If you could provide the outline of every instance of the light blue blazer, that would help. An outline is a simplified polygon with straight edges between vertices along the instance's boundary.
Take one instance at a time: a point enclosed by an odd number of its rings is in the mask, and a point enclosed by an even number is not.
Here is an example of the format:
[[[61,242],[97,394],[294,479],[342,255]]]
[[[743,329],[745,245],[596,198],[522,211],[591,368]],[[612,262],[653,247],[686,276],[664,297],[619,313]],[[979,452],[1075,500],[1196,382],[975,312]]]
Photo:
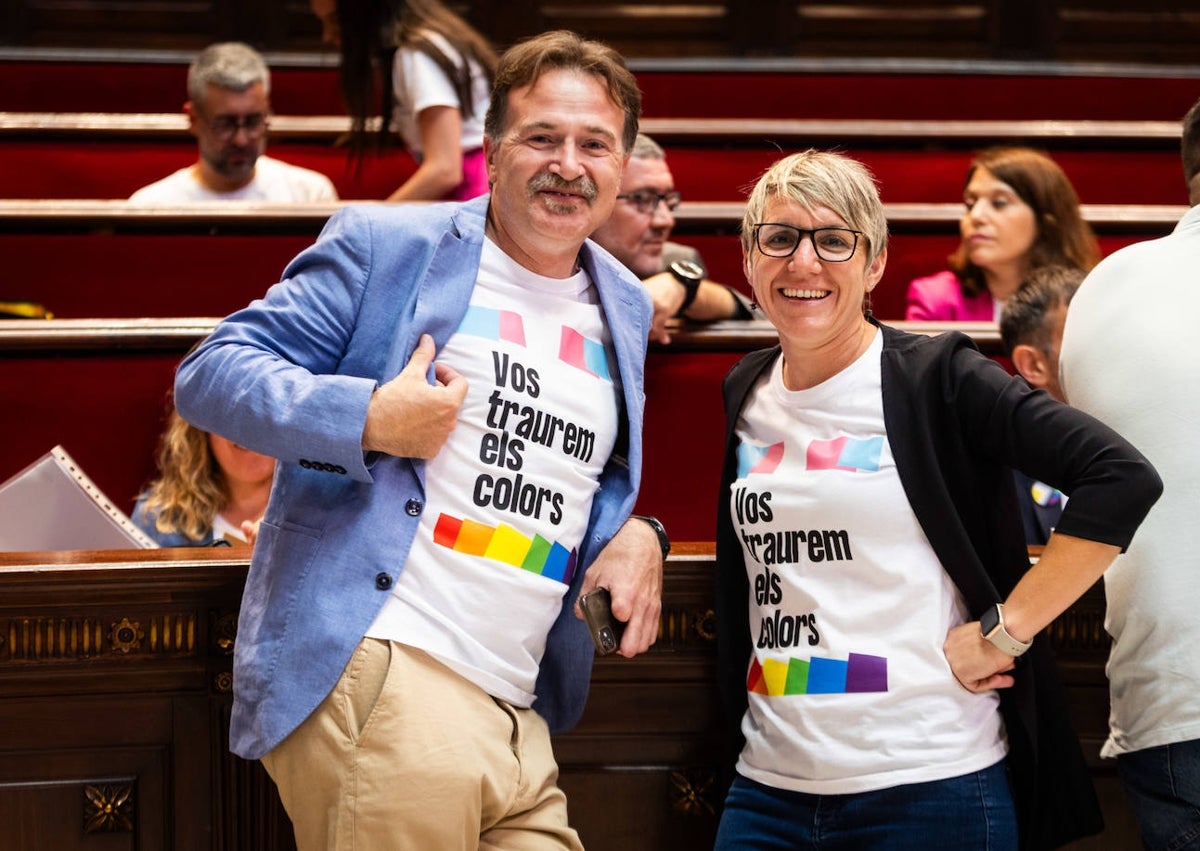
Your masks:
[[[422,332],[432,334],[439,351],[460,324],[477,278],[488,196],[462,204],[413,205],[351,204],[332,216],[316,243],[296,257],[264,298],[227,317],[181,365],[176,375],[176,407],[187,421],[279,460],[272,495],[256,544],[242,602],[235,654],[231,750],[246,758],[260,758],[300,724],[329,692],[402,571],[424,507],[424,461],[362,452],[361,437],[372,391],[404,368]],[[604,469],[579,557],[587,567],[632,511],[640,478],[645,354],[651,316],[650,300],[638,281],[605,251],[588,241],[579,254],[598,291],[612,337],[624,396],[622,437]],[[535,708],[556,732],[573,726],[584,708],[594,651],[587,632],[571,611],[584,571],[578,571],[549,637],[537,684]]]

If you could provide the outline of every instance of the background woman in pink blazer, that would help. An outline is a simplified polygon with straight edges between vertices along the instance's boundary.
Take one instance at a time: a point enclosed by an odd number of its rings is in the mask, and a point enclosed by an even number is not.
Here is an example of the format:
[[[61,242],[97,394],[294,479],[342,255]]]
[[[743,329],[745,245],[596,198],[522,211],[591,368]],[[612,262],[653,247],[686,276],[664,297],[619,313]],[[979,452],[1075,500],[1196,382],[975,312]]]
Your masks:
[[[997,321],[1004,303],[1032,269],[1051,264],[1089,270],[1101,259],[1096,237],[1082,217],[1077,194],[1063,170],[1045,154],[1025,147],[997,147],[983,151],[973,160],[967,172],[964,193],[965,210],[960,220],[961,244],[948,259],[950,270],[912,281],[907,292],[906,320]]]

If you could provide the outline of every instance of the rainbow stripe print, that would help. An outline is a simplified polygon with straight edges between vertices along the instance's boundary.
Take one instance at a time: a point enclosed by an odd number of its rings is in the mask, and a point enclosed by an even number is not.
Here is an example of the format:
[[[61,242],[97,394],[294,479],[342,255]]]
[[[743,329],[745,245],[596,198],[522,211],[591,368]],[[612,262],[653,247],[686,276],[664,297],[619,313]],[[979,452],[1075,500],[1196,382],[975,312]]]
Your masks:
[[[561,543],[549,541],[539,535],[529,538],[505,523],[494,527],[465,518],[457,518],[441,513],[434,528],[434,542],[458,552],[499,561],[569,585],[576,567],[577,551],[573,549],[568,551]]]
[[[795,658],[785,660],[765,659],[761,664],[755,657],[747,679],[748,692],[771,697],[804,694],[834,694],[880,692],[887,692],[887,658],[878,656],[850,653],[847,661],[812,656],[811,660]]]

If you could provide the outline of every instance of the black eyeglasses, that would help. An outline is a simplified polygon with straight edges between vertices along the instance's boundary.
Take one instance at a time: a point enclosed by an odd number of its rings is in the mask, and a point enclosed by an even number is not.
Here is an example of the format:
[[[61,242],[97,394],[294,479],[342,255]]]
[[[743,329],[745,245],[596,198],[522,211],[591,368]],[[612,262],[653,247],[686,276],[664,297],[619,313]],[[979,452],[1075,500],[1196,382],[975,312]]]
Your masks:
[[[807,234],[818,258],[830,262],[843,262],[851,259],[856,249],[858,238],[863,232],[841,227],[825,227],[813,229],[803,229],[780,223],[758,223],[753,226],[757,246],[764,255],[783,259],[793,255]]]
[[[660,201],[664,203],[669,211],[675,211],[681,203],[682,195],[678,190],[660,194],[648,191],[637,191],[616,196],[617,198],[631,202],[641,214],[653,215]]]
[[[239,130],[244,130],[248,137],[253,138],[261,136],[266,130],[269,123],[268,116],[262,112],[242,116],[228,115],[219,115],[212,119],[204,119],[215,135],[222,140],[227,140],[233,138]]]

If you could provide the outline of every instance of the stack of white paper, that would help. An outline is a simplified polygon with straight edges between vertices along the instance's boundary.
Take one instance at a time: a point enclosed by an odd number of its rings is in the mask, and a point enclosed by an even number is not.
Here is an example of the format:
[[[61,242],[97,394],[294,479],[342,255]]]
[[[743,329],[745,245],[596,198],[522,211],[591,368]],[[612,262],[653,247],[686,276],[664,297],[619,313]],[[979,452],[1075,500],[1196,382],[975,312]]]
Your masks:
[[[11,551],[153,548],[158,545],[133,524],[131,520],[104,495],[61,446],[57,446],[24,470],[0,485],[0,550]]]

